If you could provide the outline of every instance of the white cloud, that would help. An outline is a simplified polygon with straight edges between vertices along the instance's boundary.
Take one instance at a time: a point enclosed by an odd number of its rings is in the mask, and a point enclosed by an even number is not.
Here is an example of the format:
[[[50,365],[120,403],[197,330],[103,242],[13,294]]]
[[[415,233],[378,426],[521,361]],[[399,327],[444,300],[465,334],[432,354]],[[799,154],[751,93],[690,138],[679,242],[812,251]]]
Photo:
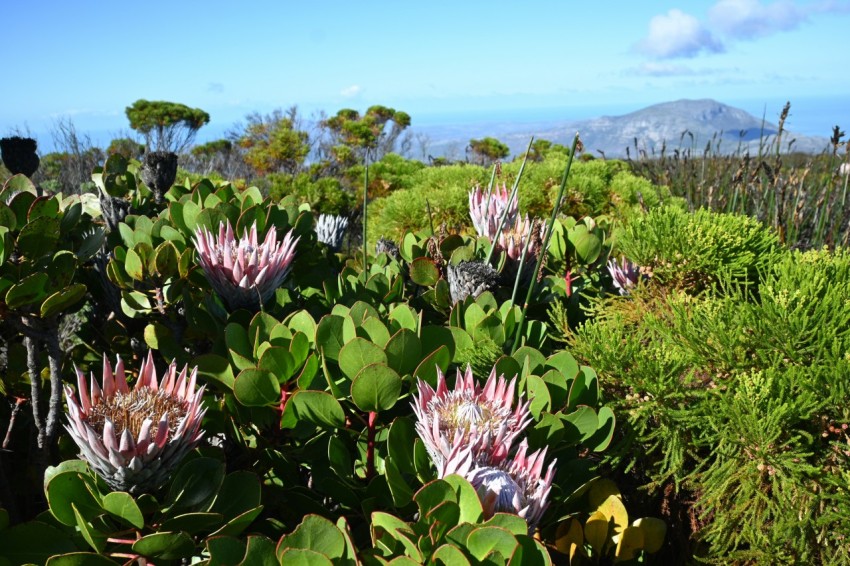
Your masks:
[[[788,0],[781,0],[767,4],[763,4],[757,0],[720,0],[709,10],[708,17],[712,26],[730,38],[747,39],[766,36],[775,33],[794,29],[807,20],[806,10],[798,7],[792,2]]]
[[[340,95],[347,98],[351,98],[356,96],[362,92],[362,88],[358,85],[352,85],[345,88],[340,91]]]
[[[639,51],[659,59],[680,58],[687,58],[694,57],[702,52],[722,52],[725,48],[698,19],[677,9],[671,9],[666,14],[654,16],[650,21],[648,36],[639,42],[636,47]]]
[[[659,62],[645,62],[631,71],[634,74],[645,76],[653,76],[657,77],[672,76],[683,76],[696,74],[695,70],[684,65]]]

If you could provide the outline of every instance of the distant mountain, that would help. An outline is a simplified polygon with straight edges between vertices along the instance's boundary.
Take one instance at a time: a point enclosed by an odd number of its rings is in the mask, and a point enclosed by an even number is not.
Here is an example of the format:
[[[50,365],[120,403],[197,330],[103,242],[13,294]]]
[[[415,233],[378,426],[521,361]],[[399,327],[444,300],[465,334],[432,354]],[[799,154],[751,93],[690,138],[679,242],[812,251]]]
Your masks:
[[[432,136],[432,155],[441,155],[460,150],[460,158],[469,139],[485,136],[495,137],[509,146],[513,156],[523,152],[531,135],[569,146],[575,133],[579,132],[586,151],[598,156],[601,151],[608,157],[626,157],[626,147],[635,158],[637,148],[650,154],[658,154],[665,144],[668,156],[676,149],[691,149],[693,153],[702,153],[710,141],[712,150],[726,154],[747,150],[752,154],[757,152],[759,143],[773,141],[779,127],[754,116],[743,110],[708,99],[696,100],[681,100],[657,104],[620,116],[604,116],[592,119],[566,122],[513,124],[502,122],[453,127],[435,131],[437,137]],[[782,151],[788,151],[788,143],[793,139],[791,150],[819,154],[829,143],[826,138],[796,135],[786,130],[783,134]]]

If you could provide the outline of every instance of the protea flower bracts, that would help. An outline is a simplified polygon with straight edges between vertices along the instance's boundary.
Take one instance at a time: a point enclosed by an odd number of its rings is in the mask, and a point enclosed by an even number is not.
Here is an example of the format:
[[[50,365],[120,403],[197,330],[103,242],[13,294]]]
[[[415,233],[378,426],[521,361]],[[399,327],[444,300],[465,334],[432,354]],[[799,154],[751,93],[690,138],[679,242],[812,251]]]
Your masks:
[[[545,476],[542,475],[546,449],[527,455],[528,447],[526,441],[521,442],[515,454],[511,457],[514,442],[531,421],[528,402],[520,402],[513,408],[516,377],[508,381],[502,376],[497,377],[494,368],[483,388],[475,384],[470,367],[464,373],[458,372],[454,390],[449,390],[443,374],[438,369],[438,381],[436,390],[420,380],[413,405],[417,420],[416,429],[437,468],[439,478],[455,473],[467,478],[477,490],[486,514],[491,515],[496,512],[513,512],[525,518],[531,532],[546,509],[546,501],[554,476],[554,461],[550,464]]]
[[[66,428],[80,449],[82,458],[115,490],[139,493],[150,491],[160,486],[174,467],[202,439],[201,421],[205,413],[201,406],[203,387],[196,390],[196,368],[189,372],[186,365],[179,373],[173,361],[159,382],[150,351],[147,358],[142,362],[135,387],[131,390],[127,384],[123,361],[119,357],[114,370],[104,355],[101,386],[92,374],[90,385],[83,372],[77,369],[77,392],[66,385],[65,390],[68,407],[69,424]]]
[[[196,229],[194,241],[199,255],[199,261],[215,291],[223,298],[231,309],[244,308],[255,309],[270,298],[281,284],[288,273],[295,254],[295,248],[300,238],[292,238],[292,231],[288,232],[282,240],[278,241],[275,228],[270,229],[262,243],[258,242],[256,223],[244,231],[241,239],[235,239],[231,223],[220,223],[217,238],[204,227]]]

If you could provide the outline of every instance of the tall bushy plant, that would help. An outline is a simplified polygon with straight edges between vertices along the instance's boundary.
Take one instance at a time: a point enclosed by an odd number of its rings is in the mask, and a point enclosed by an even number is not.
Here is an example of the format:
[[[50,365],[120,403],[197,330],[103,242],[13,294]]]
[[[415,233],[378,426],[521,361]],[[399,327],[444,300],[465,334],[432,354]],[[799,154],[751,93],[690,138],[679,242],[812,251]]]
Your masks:
[[[850,453],[847,373],[850,368],[850,306],[847,302],[850,253],[821,250],[814,252],[785,252],[761,269],[758,284],[745,285],[729,271],[718,272],[717,285],[696,298],[683,290],[671,291],[653,281],[627,298],[614,298],[600,311],[606,314],[577,330],[573,351],[599,370],[608,390],[620,392],[614,404],[626,419],[612,461],[640,473],[669,510],[678,507],[691,517],[681,535],[693,535],[690,549],[680,549],[720,563],[733,559],[762,564],[793,563],[850,563],[845,542],[848,529],[835,512],[850,505],[842,474]]]

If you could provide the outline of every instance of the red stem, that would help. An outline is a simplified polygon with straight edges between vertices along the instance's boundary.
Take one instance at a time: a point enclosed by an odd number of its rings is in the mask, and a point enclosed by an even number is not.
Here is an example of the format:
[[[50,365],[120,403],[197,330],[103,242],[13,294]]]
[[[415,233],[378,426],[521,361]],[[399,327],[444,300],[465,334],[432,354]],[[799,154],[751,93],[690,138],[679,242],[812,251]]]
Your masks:
[[[376,412],[368,412],[367,431],[367,446],[366,479],[369,480],[375,475],[375,466],[374,462],[375,458],[374,454],[375,442],[375,437],[377,414]]]

